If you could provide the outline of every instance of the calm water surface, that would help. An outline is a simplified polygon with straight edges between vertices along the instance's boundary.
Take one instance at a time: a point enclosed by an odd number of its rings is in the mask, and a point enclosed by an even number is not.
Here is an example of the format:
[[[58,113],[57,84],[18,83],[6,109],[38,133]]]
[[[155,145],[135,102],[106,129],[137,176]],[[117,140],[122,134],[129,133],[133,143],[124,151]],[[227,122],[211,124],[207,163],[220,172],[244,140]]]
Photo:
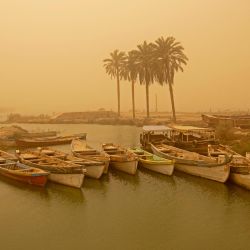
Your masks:
[[[147,171],[139,170],[136,176],[131,176],[118,172],[113,171],[100,180],[85,179],[84,186],[81,190],[66,187],[50,183],[45,189],[32,187],[0,178],[0,198],[1,202],[0,217],[0,246],[2,250],[15,249],[105,249],[250,249],[250,192],[230,184],[226,185],[183,174],[177,173],[172,177],[164,176]],[[23,124],[22,127],[32,130],[58,130],[64,134],[84,132],[88,133],[87,139],[90,145],[100,148],[101,142],[114,142],[129,146],[138,145],[140,128],[125,126],[93,125],[33,125]],[[68,152],[71,147],[68,145],[57,147]]]

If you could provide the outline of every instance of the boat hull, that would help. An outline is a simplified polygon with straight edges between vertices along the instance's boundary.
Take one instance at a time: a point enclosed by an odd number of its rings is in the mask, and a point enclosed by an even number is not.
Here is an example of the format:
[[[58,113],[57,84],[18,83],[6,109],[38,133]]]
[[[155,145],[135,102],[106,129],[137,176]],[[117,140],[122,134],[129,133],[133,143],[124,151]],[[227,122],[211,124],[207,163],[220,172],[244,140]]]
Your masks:
[[[106,174],[108,173],[109,165],[109,161],[107,161],[106,160],[104,169],[103,173]]]
[[[195,166],[182,164],[176,163],[175,165],[175,169],[178,171],[186,173],[192,175],[204,178],[215,181],[219,182],[224,183],[228,180],[230,173],[230,166],[226,165],[223,166],[211,167]]]
[[[227,164],[215,166],[202,166],[197,164],[199,163],[194,161],[196,160],[177,159],[175,165],[175,170],[183,172],[192,175],[200,177],[219,182],[224,183],[228,180],[230,173],[230,166]],[[163,153],[159,151],[157,151],[155,147],[152,147],[152,149],[153,153],[161,157],[168,159],[166,154]]]
[[[138,162],[137,160],[133,160],[131,161],[111,161],[110,164],[111,167],[120,171],[124,172],[128,174],[135,175],[137,170]]]
[[[40,186],[42,187],[46,185],[48,177],[47,175],[31,176],[26,176],[20,175],[6,171],[0,170],[0,174],[11,179],[25,183],[27,183],[33,185]]]
[[[140,160],[139,163],[140,161],[140,166],[141,166],[149,170],[166,175],[172,176],[171,175],[173,174],[174,168],[174,164],[159,163],[151,162],[151,163],[147,161]]]
[[[84,176],[84,174],[64,174],[50,173],[48,177],[49,180],[56,183],[64,185],[69,186],[76,188],[81,188],[83,184]]]
[[[86,171],[85,175],[88,177],[98,179],[103,175],[105,169],[105,165],[104,164],[102,165],[97,165],[85,166],[83,167],[87,170]]]
[[[22,148],[29,147],[43,147],[55,145],[59,145],[70,144],[72,140],[73,139],[66,139],[68,140],[64,140],[56,141],[58,140],[50,141],[45,141],[47,140],[41,141],[30,141],[16,140],[16,142],[17,146]]]
[[[250,174],[245,174],[231,173],[229,178],[231,182],[232,182],[246,189],[250,190]]]

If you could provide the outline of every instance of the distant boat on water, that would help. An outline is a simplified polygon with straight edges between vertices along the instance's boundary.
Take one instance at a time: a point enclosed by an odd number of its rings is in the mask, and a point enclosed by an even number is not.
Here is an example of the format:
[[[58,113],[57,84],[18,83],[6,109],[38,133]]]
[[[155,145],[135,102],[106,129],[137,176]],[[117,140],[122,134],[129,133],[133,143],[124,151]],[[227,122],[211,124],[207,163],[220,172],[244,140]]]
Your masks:
[[[71,143],[73,139],[80,138],[83,136],[85,136],[85,134],[78,134],[80,135],[66,136],[47,137],[35,138],[22,138],[16,139],[16,143],[18,147],[40,147],[56,145],[69,144]]]
[[[212,127],[216,127],[220,125],[227,125],[233,127],[239,127],[244,129],[245,128],[250,128],[250,115],[218,115],[202,114],[202,120],[210,126]]]

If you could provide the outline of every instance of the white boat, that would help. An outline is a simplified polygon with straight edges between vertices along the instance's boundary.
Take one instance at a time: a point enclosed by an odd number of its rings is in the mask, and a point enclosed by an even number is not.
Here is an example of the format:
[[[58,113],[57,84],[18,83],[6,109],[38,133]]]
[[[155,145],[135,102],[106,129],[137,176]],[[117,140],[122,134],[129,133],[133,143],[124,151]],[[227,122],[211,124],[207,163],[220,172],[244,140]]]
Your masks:
[[[73,187],[77,188],[81,188],[83,184],[84,178],[84,174],[64,174],[50,173],[48,177],[49,180],[54,182],[57,183]]]
[[[250,190],[250,174],[245,174],[231,173],[229,179],[229,180],[238,185],[246,189]]]
[[[67,162],[59,159],[44,155],[36,151],[29,151],[23,152],[17,151],[17,155],[20,161],[25,164],[29,166],[41,169],[46,171],[49,172],[48,180],[61,184],[77,188],[79,188],[82,186],[84,178],[84,174],[86,171],[83,167],[76,164]]]
[[[168,160],[164,158],[158,156],[154,154],[152,154],[144,150],[136,148],[137,149],[131,149],[132,151],[133,152],[138,155],[139,159],[139,165],[143,167],[152,171],[160,173],[166,175],[172,175],[174,170],[174,161],[172,160]]]
[[[110,163],[111,167],[112,167],[118,170],[129,174],[134,175],[136,174],[138,164],[138,160],[131,160],[129,161],[111,161]]]
[[[126,149],[119,146],[115,145],[112,143],[107,143],[102,145],[103,148],[106,153],[109,154],[110,158],[110,166],[120,171],[122,171],[129,174],[134,175],[136,174],[138,163],[138,158],[134,153],[129,151]]]
[[[163,144],[155,145],[151,144],[151,148],[153,153],[161,157],[168,159],[175,160],[175,169],[179,171],[184,172],[191,175],[197,176],[216,181],[224,183],[229,178],[230,170],[230,166],[228,163],[232,160],[227,155],[223,155],[217,158],[204,156],[197,153],[188,151]]]
[[[105,168],[105,163],[104,163],[100,161],[95,161],[90,159],[80,158],[69,154],[63,153],[65,152],[60,151],[50,148],[38,148],[40,154],[49,156],[55,158],[62,159],[67,162],[79,165],[86,169],[85,175],[88,177],[98,179],[103,175]]]
[[[230,147],[225,145],[220,144],[218,145],[209,145],[208,150],[208,154],[214,156],[212,155],[217,155],[223,153],[227,153],[233,155],[233,158],[230,164],[231,166],[231,170],[229,178],[230,181],[240,186],[249,190],[250,190],[250,161],[249,157],[245,157],[232,150]]]
[[[110,158],[109,160],[109,155],[103,151],[99,151],[87,145],[86,141],[86,137],[85,135],[85,139],[76,139],[72,140],[71,146],[71,150],[73,155],[80,158],[85,159],[96,161],[104,163],[105,166],[104,171],[103,173],[106,174],[108,173],[109,164]]]

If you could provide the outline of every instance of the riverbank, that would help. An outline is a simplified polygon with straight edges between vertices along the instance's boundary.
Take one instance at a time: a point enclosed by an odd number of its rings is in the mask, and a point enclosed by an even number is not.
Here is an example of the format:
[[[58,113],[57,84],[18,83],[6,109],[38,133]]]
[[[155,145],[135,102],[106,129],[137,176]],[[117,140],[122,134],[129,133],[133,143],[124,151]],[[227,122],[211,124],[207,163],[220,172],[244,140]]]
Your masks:
[[[62,113],[51,117],[47,115],[31,116],[24,116],[20,114],[11,114],[6,121],[3,122],[6,124],[18,123],[37,124],[91,124],[114,125],[129,125],[141,127],[144,125],[164,125],[168,124],[172,122],[172,113],[168,112],[150,112],[150,118],[146,118],[146,114],[143,112],[136,112],[136,119],[133,119],[131,113],[126,112],[122,112],[119,118],[116,113],[111,111],[92,111],[90,112],[74,112]],[[177,122],[181,124],[185,124],[198,126],[206,126],[206,124],[202,121],[201,117],[201,113],[194,113],[178,112],[177,115]]]

